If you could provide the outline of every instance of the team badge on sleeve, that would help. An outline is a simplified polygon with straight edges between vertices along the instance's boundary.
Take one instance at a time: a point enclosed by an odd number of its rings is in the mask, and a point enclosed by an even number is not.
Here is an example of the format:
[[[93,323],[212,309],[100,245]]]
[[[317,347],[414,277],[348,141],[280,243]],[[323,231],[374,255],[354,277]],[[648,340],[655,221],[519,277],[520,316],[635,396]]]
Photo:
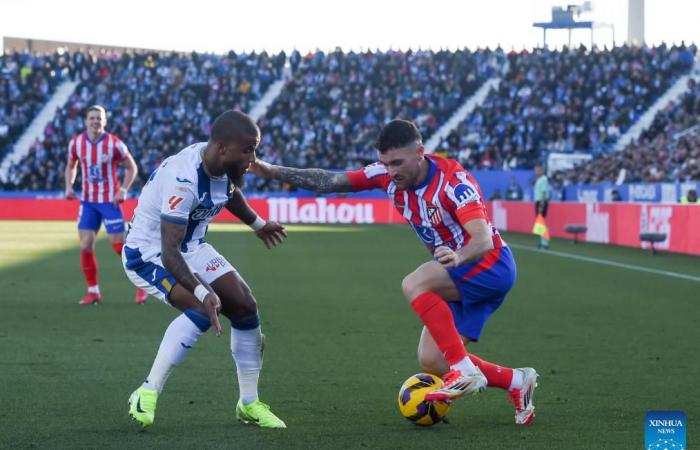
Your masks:
[[[170,210],[175,210],[179,204],[183,201],[183,197],[182,197],[174,195],[169,198],[168,202],[169,204]]]
[[[461,173],[457,173],[456,175],[460,182],[447,191],[448,194],[458,207],[463,206],[471,202],[475,202],[481,200],[477,189],[467,178],[465,174]]]

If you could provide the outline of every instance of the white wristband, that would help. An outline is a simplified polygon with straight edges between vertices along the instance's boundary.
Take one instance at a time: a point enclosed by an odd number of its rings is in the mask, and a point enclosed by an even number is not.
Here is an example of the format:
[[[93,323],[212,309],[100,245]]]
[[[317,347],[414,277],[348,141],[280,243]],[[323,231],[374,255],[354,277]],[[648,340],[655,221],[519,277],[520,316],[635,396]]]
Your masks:
[[[125,194],[129,193],[128,192],[128,189],[124,187],[122,187],[120,188],[120,192],[121,192]]]
[[[194,289],[194,294],[197,299],[201,302],[203,302],[206,295],[210,293],[209,292],[207,288],[200,284]]]
[[[261,229],[265,226],[267,222],[258,216],[257,216],[254,222],[248,225],[251,228],[255,231],[257,231]]]

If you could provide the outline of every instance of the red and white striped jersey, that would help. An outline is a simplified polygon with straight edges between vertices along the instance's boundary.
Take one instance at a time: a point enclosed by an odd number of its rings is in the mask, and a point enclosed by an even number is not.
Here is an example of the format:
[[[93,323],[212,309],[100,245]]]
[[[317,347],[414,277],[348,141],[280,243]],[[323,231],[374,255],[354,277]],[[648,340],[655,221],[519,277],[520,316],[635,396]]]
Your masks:
[[[385,191],[398,211],[407,221],[432,253],[438,246],[447,246],[455,250],[465,246],[471,238],[462,225],[474,219],[484,219],[491,226],[495,248],[499,248],[505,245],[496,229],[492,226],[482,199],[482,194],[477,182],[457,161],[432,155],[425,155],[429,167],[428,175],[422,184],[408,190],[398,190],[383,164],[375,163],[356,171],[346,172],[354,191],[368,190],[377,188]]]
[[[82,189],[81,200],[87,202],[111,202],[120,187],[117,175],[117,165],[128,156],[128,150],[125,144],[115,135],[104,132],[96,142],[91,141],[85,131],[73,137],[69,145],[69,158],[70,162],[78,161],[80,165],[82,174]]]

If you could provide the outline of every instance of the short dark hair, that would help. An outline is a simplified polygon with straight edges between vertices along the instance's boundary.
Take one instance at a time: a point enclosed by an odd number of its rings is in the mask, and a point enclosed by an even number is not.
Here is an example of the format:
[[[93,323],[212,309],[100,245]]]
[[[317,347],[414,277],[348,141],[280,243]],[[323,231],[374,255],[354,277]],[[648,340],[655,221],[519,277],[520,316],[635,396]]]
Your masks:
[[[422,143],[422,137],[419,130],[413,122],[407,120],[395,119],[384,126],[381,131],[375,147],[380,153],[384,153],[389,150],[396,148],[400,148],[415,142]]]
[[[256,123],[247,115],[241,111],[233,110],[227,110],[218,116],[213,122],[210,133],[210,140],[217,142],[230,142],[242,137],[259,136],[260,130]]]
[[[95,104],[88,107],[85,112],[85,118],[87,118],[88,114],[92,111],[97,111],[99,112],[106,117],[106,109],[102,106],[98,104]]]

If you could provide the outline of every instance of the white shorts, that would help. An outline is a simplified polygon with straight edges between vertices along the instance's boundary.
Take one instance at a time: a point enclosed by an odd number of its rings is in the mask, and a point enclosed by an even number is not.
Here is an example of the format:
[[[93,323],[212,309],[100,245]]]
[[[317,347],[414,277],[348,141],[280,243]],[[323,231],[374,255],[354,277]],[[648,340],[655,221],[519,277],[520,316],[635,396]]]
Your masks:
[[[158,298],[162,301],[169,304],[167,298],[176,283],[175,279],[164,267],[159,253],[145,261],[142,257],[142,252],[137,248],[131,248],[125,245],[122,252],[122,261],[127,276],[136,287],[143,289],[151,295]],[[235,271],[234,267],[208,243],[203,243],[191,252],[181,253],[191,271],[198,274],[203,280],[210,284],[224,274]]]

